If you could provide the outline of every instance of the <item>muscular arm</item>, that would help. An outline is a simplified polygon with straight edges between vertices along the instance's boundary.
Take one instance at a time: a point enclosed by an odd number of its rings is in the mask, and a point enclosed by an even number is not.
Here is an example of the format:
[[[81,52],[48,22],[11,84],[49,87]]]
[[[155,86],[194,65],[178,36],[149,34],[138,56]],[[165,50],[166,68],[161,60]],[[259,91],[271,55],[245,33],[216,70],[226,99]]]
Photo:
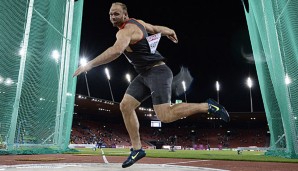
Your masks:
[[[119,30],[116,35],[116,40],[113,46],[112,46],[107,49],[102,53],[92,60],[88,62],[85,66],[81,66],[77,69],[73,75],[74,76],[76,76],[82,73],[82,72],[86,72],[95,67],[101,65],[108,63],[118,58],[123,52],[129,44],[131,39],[131,31],[128,29],[121,29],[123,30]]]
[[[178,39],[174,30],[164,26],[154,25],[147,23],[141,20],[137,20],[143,25],[144,25],[144,26],[148,33],[154,34],[159,33],[160,33],[164,36],[166,36],[175,43],[178,43]]]

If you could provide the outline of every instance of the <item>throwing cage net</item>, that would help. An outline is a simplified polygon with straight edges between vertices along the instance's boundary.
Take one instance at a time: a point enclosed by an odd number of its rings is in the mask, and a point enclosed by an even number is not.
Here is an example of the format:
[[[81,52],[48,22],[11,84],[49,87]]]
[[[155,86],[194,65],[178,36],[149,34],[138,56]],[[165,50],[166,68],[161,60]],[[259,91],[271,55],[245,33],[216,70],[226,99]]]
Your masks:
[[[78,61],[81,27],[83,4],[83,0],[73,1],[75,0],[2,0],[0,4],[0,110],[0,154],[25,154],[58,153],[67,150],[69,145],[74,105],[76,80],[71,77],[77,65]]]
[[[243,2],[245,9],[245,13],[249,31],[256,68],[267,118],[270,132],[270,147],[265,155],[280,156],[290,158],[298,158],[298,72],[298,11],[298,1],[284,0],[249,0],[247,6]]]

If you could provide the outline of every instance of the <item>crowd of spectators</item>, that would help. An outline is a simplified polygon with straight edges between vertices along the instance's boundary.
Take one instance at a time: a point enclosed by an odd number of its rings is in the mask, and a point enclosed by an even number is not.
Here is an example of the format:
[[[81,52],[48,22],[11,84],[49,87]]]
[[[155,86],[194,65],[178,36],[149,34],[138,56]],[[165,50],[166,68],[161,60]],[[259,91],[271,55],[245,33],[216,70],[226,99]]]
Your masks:
[[[159,128],[153,128],[149,125],[143,124],[140,129],[141,138],[143,146],[173,145],[182,147],[183,148],[202,148],[206,149],[215,148],[232,148],[252,146],[265,147],[269,147],[269,137],[266,128],[249,129],[243,128],[232,128],[234,129],[220,127],[210,128],[198,128],[194,126],[185,125],[187,126],[171,125],[164,124],[164,126]],[[117,145],[126,146],[131,146],[130,141],[124,125],[123,123],[105,123],[100,121],[80,120],[74,120],[71,135],[71,143],[76,144],[100,144],[105,147],[116,147]]]

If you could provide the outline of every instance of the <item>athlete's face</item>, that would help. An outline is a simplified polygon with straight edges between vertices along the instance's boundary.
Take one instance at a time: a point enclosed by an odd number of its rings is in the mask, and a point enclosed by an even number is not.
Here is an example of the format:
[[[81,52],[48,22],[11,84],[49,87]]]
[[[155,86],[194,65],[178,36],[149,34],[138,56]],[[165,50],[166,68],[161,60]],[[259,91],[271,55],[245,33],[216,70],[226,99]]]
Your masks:
[[[124,23],[127,18],[127,13],[124,11],[120,5],[115,5],[114,3],[111,7],[109,12],[110,20],[114,27],[119,27]]]

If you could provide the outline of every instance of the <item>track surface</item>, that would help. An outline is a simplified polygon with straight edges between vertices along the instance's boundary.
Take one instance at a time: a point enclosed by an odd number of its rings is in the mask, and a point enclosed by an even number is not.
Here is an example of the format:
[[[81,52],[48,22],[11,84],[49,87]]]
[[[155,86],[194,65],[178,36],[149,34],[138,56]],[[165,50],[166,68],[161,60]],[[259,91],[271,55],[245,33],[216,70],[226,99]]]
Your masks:
[[[158,158],[153,158],[145,157],[132,166],[126,169],[129,170],[156,170],[154,171],[163,170],[167,170],[171,169],[173,171],[176,169],[180,170],[184,170],[185,166],[188,166],[191,171],[195,166],[197,171],[202,170],[219,170],[242,171],[298,171],[298,163],[284,163],[262,162],[231,161],[213,160],[182,159]],[[41,155],[0,155],[0,170],[14,170],[8,167],[13,167],[18,166],[19,169],[22,165],[23,167],[22,171],[25,171],[23,166],[29,166],[26,164],[34,164],[34,167],[39,166],[44,169],[50,166],[55,166],[60,163],[61,164],[77,164],[95,167],[108,167],[108,170],[121,170],[121,163],[127,158],[122,156],[106,156],[104,159],[102,156],[84,155],[62,154],[45,154]],[[65,166],[64,170],[67,170]],[[103,168],[98,170],[104,170]],[[93,169],[87,169],[90,170],[95,170]],[[171,166],[176,166],[172,168]]]

